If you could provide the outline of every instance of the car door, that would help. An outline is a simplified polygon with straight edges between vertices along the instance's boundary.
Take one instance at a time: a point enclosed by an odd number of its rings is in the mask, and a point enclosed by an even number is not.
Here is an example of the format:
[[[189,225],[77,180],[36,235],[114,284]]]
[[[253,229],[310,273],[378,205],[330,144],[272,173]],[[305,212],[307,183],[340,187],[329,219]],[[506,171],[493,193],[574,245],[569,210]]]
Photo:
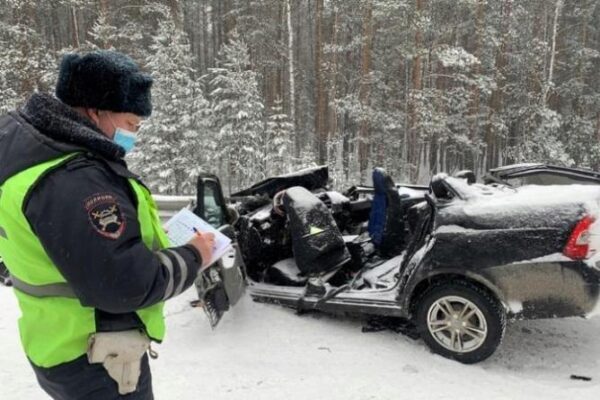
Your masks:
[[[228,206],[222,191],[221,183],[217,176],[212,174],[202,174],[198,177],[197,184],[196,204],[193,212],[233,240],[232,251],[224,255],[217,263],[200,274],[195,283],[199,298],[213,328],[218,323],[225,312],[239,301],[245,290],[245,273],[240,251],[235,240],[235,233],[232,226],[235,222],[236,215]]]

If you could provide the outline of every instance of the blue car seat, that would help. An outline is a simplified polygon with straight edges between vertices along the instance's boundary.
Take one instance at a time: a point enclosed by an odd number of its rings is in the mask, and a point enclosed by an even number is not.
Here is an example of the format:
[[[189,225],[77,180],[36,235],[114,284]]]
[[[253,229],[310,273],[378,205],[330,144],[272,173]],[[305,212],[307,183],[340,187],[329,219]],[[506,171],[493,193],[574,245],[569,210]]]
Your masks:
[[[401,198],[394,182],[384,169],[380,168],[375,168],[372,173],[372,177],[374,189],[374,196],[372,202],[368,225],[368,231],[372,242],[377,249],[383,254],[387,256],[391,256],[399,254],[404,247],[404,222],[401,210]]]

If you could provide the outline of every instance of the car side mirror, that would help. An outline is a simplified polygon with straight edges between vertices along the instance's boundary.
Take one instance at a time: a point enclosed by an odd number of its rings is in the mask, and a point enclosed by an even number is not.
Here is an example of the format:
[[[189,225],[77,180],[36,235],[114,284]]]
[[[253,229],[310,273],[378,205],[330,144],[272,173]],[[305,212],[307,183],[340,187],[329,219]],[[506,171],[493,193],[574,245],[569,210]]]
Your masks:
[[[214,227],[219,228],[230,223],[231,214],[224,198],[220,181],[216,175],[208,174],[202,174],[198,177],[197,186],[197,192],[196,207],[193,211],[195,214],[202,218]]]

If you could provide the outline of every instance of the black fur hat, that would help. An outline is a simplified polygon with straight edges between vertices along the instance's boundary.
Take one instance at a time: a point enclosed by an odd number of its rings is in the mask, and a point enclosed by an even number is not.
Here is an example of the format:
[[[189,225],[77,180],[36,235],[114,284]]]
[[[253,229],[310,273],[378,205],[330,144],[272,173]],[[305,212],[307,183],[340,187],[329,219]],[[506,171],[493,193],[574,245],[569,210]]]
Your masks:
[[[94,51],[82,56],[74,53],[64,55],[61,64],[56,89],[56,96],[64,103],[73,107],[82,107],[119,112],[130,112],[139,116],[146,117],[150,115],[152,110],[150,89],[153,81],[149,75],[141,73],[133,60],[127,55],[113,51]]]

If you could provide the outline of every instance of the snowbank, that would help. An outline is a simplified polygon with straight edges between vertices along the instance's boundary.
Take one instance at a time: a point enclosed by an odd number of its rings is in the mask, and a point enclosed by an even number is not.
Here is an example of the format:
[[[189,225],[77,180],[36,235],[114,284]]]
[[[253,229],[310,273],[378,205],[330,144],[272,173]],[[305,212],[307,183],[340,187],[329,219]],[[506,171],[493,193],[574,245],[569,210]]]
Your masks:
[[[452,399],[459,395],[461,399],[539,399],[549,400],[571,398],[579,400],[596,399],[600,390],[600,340],[600,318],[590,320],[574,319],[521,322],[509,325],[504,343],[492,358],[478,365],[465,366],[430,353],[423,343],[391,332],[361,333],[362,321],[336,318],[320,314],[296,315],[291,310],[272,305],[254,303],[246,298],[233,310],[225,316],[216,330],[211,330],[201,310],[188,308],[187,300],[195,298],[192,290],[167,304],[166,311],[169,330],[165,343],[156,347],[161,356],[152,365],[156,399],[195,400],[208,397],[212,400],[271,399],[303,400],[307,399],[376,400],[399,399]],[[14,298],[9,289],[0,286],[0,303],[4,305],[0,318],[0,338],[3,344],[0,354],[0,378],[4,400],[45,399],[21,350],[16,327],[18,312]],[[592,382],[575,381],[568,378],[573,374],[592,377]]]

